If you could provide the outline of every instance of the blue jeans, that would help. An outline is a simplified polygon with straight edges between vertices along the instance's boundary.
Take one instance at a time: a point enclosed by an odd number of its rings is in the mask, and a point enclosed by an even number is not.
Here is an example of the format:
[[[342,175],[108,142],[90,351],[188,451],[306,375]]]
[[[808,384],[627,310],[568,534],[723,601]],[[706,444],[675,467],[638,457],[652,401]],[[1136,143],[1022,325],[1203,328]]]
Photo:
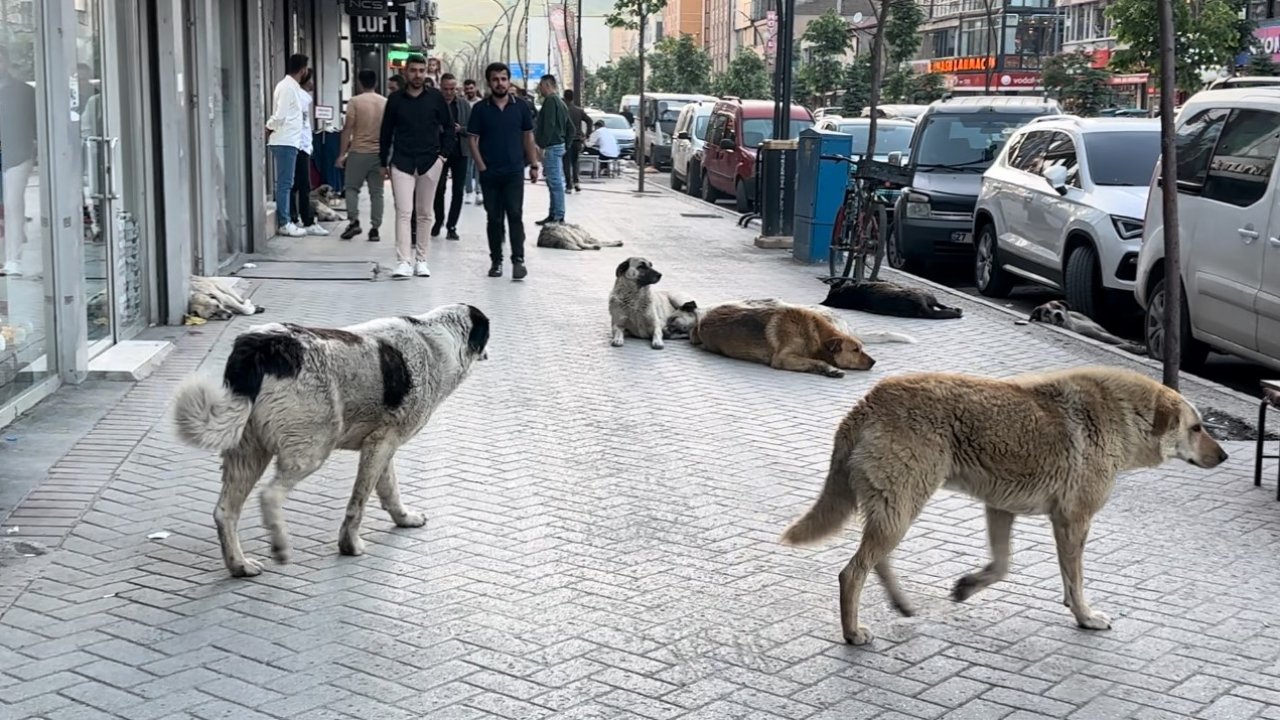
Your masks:
[[[277,226],[282,227],[291,222],[290,201],[294,181],[296,160],[299,152],[297,148],[288,146],[276,145],[269,146],[273,158],[275,169],[275,196],[277,219]]]
[[[566,150],[564,143],[545,147],[543,163],[545,178],[550,194],[550,208],[549,217],[556,220],[563,220],[565,216],[565,197],[566,193],[564,171],[564,157]]]

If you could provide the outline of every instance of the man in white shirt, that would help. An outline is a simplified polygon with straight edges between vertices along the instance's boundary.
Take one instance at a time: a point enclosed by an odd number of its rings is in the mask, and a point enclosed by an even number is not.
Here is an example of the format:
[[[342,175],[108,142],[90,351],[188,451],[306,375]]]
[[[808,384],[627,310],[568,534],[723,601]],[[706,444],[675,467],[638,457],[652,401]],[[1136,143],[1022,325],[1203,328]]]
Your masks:
[[[277,222],[280,234],[291,237],[302,237],[308,233],[291,221],[290,198],[294,181],[295,167],[300,149],[304,147],[310,135],[305,108],[310,101],[299,82],[308,69],[309,57],[300,53],[289,57],[286,65],[287,75],[275,87],[273,95],[273,113],[266,123],[268,134],[268,145],[275,166],[275,194]]]
[[[588,153],[598,155],[604,160],[616,160],[620,154],[620,149],[616,137],[605,126],[603,120],[597,120],[594,124],[595,129],[587,140],[586,147]]]

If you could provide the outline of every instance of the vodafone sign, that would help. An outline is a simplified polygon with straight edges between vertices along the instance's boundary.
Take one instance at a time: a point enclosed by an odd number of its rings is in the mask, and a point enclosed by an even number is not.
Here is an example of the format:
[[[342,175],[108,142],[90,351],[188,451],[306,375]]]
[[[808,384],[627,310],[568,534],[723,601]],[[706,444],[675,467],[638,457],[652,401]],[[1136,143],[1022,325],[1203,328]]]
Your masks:
[[[1040,76],[1038,72],[1019,71],[993,72],[991,87],[986,87],[986,74],[965,74],[953,75],[948,78],[948,86],[957,89],[998,91],[1011,92],[1018,91],[1041,90]]]

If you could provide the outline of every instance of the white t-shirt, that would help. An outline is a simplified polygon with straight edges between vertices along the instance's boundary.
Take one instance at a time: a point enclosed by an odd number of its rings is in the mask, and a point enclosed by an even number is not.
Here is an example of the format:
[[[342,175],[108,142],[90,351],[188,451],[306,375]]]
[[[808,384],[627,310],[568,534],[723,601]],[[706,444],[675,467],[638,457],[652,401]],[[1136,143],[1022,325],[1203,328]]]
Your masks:
[[[616,137],[606,128],[596,128],[587,140],[587,145],[594,147],[598,150],[601,156],[609,158],[617,158],[620,154],[620,149]]]

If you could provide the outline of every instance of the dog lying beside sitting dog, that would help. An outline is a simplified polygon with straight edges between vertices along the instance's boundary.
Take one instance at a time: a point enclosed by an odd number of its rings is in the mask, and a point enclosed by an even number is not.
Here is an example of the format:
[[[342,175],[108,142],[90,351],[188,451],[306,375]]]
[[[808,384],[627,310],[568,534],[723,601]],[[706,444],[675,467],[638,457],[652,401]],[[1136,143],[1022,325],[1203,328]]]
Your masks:
[[[537,247],[577,251],[594,250],[599,250],[604,247],[620,247],[624,244],[620,241],[598,241],[580,226],[566,223],[546,223],[538,234]]]
[[[960,319],[963,314],[962,309],[944,305],[931,293],[922,289],[904,286],[884,281],[856,282],[838,282],[832,285],[827,296],[820,304],[840,309],[855,310],[895,317],[933,319]]]
[[[729,357],[765,364],[777,369],[819,374],[837,378],[845,376],[844,370],[870,370],[876,361],[866,352],[862,341],[842,329],[826,312],[769,299],[727,303],[710,308],[699,319],[690,336],[691,343],[708,351]],[[888,341],[913,342],[911,338],[895,334],[883,334]]]

